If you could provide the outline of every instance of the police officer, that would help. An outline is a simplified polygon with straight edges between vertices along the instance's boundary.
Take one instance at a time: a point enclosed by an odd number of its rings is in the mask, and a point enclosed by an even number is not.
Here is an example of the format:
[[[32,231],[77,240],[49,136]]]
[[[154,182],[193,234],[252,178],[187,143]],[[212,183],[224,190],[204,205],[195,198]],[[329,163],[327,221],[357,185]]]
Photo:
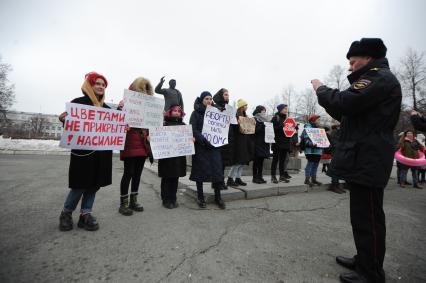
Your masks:
[[[336,145],[336,150],[331,163],[330,176],[335,176],[346,181],[350,190],[350,217],[357,254],[352,258],[337,256],[336,260],[339,264],[354,271],[342,274],[339,279],[343,282],[385,282],[383,264],[385,253],[385,237],[386,233],[385,216],[383,209],[383,193],[389,179],[393,163],[394,149],[393,131],[398,121],[402,100],[400,83],[390,71],[388,61],[385,57],[387,49],[382,40],[378,38],[363,38],[352,43],[346,56],[350,64],[348,80],[352,84],[347,90],[341,91],[327,87],[318,80],[311,81],[318,98],[319,104],[335,119],[341,122],[341,134]]]

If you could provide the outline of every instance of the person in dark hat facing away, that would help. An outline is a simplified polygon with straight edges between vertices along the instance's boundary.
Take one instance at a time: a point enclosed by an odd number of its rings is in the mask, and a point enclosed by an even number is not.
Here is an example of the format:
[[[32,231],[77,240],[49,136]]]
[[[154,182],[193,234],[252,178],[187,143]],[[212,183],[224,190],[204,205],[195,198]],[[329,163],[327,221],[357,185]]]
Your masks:
[[[393,131],[398,121],[402,98],[400,84],[395,76],[390,70],[388,61],[385,57],[387,49],[382,40],[378,38],[363,38],[352,43],[346,56],[349,61],[351,75],[347,76],[351,86],[343,92],[326,86],[316,79],[311,81],[320,105],[335,119],[341,122],[341,133],[335,151],[328,174],[346,181],[350,190],[350,216],[357,254],[352,258],[340,257],[336,258],[337,263],[354,271],[340,275],[340,281],[345,282],[385,282],[383,263],[385,255],[385,240],[386,236],[385,217],[383,209],[383,194],[392,169],[394,156],[394,144]]]

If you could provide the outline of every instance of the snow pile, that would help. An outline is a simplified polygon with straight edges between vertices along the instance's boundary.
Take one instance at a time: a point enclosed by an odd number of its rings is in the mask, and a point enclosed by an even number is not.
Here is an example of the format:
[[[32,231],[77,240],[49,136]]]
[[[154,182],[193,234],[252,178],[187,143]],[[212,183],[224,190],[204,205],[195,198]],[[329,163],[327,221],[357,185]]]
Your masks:
[[[0,136],[0,150],[23,150],[46,151],[61,151],[65,152],[70,150],[59,147],[59,140],[48,140],[26,139],[19,139],[3,138],[3,136]]]

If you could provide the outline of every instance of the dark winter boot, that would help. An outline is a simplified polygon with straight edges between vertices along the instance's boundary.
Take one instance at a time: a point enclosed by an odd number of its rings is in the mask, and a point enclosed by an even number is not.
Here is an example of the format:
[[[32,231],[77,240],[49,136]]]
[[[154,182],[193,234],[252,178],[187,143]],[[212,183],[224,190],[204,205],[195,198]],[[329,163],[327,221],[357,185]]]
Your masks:
[[[206,203],[204,197],[200,198],[201,197],[197,198],[197,203],[199,207],[200,208],[205,209],[206,207]]]
[[[277,176],[271,176],[271,182],[275,184],[278,184],[279,183],[276,177]]]
[[[280,182],[289,183],[290,181],[283,175],[281,175],[279,179]]]
[[[215,202],[218,206],[221,209],[225,209],[226,207],[226,206],[223,200],[221,199],[220,190],[215,190]]]
[[[322,183],[317,181],[316,178],[316,176],[312,176],[312,184],[315,185],[319,186],[323,184]]]
[[[289,174],[286,170],[283,175],[285,178],[290,179],[292,178],[290,174],[289,176]]]
[[[242,186],[246,186],[247,184],[248,183],[243,182],[241,178],[236,178],[235,183]]]
[[[226,185],[227,183],[227,186],[236,187],[239,185],[233,180],[233,178],[228,177],[227,181]]]
[[[332,192],[340,194],[345,193],[339,188],[338,184],[330,184],[328,188],[326,189]]]
[[[92,216],[91,213],[86,213],[88,214],[80,215],[78,223],[78,227],[81,228],[82,228],[88,231],[95,231],[99,229],[99,225],[95,217]]]
[[[137,201],[137,194],[131,194],[130,197],[130,201],[129,208],[134,211],[139,212],[145,211],[144,210],[144,209]]]
[[[70,212],[66,212],[62,211],[59,219],[60,221],[59,225],[59,229],[62,231],[68,231],[73,229],[73,224],[72,213]]]
[[[314,184],[310,181],[310,177],[305,177],[304,185],[305,184],[310,186],[308,187],[312,187],[313,185]]]
[[[129,207],[129,201],[127,196],[125,197],[120,197],[120,202],[119,213],[125,216],[130,216],[134,213],[133,212]]]

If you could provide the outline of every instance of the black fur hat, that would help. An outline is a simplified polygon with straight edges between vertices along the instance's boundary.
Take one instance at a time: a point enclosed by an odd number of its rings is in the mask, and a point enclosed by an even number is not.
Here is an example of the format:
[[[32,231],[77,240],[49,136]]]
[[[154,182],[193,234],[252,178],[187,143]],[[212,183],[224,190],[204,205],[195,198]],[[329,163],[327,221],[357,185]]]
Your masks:
[[[383,58],[386,56],[387,49],[382,40],[383,39],[377,38],[363,38],[359,41],[355,41],[352,43],[346,56],[348,60],[351,56],[370,56],[376,59]]]

